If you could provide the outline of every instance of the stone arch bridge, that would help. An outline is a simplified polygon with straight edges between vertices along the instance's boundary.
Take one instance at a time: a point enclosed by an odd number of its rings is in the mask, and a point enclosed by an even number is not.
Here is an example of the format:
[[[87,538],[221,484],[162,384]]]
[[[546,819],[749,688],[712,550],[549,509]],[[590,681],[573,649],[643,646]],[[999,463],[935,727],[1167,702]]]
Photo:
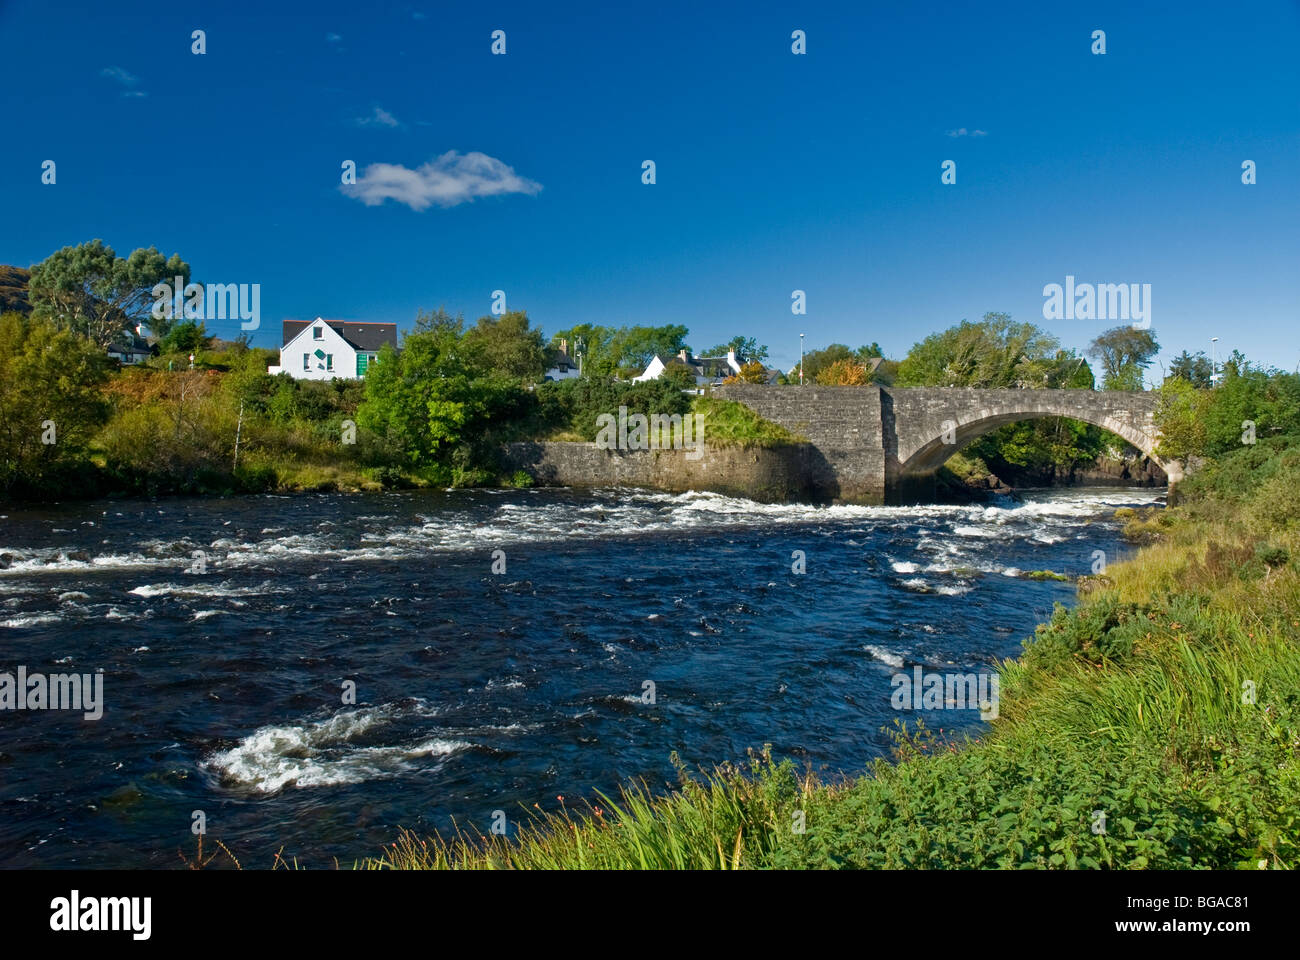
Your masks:
[[[1109,430],[1153,460],[1165,472],[1171,489],[1183,477],[1182,463],[1155,455],[1160,433],[1154,421],[1156,398],[1150,393],[1086,390],[859,387],[780,387],[738,384],[715,388],[715,395],[742,402],[760,415],[806,437],[810,441],[807,469],[812,492],[820,498],[844,502],[894,503],[932,496],[934,474],[950,456],[978,437],[1008,423],[1049,416],[1070,417]]]

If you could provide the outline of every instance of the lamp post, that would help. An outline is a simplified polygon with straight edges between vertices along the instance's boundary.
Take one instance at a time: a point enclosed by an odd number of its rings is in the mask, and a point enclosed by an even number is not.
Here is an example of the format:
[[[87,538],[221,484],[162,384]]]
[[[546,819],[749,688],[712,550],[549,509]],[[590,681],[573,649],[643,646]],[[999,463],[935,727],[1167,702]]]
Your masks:
[[[1217,365],[1217,347],[1218,337],[1211,337],[1212,348],[1211,369],[1211,387],[1215,386],[1218,379],[1218,375],[1216,371]]]
[[[800,362],[799,366],[800,386],[804,386],[804,341],[805,333],[800,333]]]

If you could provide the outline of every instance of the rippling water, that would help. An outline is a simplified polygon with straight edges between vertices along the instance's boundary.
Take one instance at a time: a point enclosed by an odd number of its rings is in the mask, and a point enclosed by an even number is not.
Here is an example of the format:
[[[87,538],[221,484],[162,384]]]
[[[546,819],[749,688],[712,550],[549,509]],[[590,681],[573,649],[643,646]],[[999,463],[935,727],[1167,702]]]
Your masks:
[[[277,848],[319,867],[375,852],[402,827],[448,830],[454,821],[488,831],[494,809],[515,820],[535,802],[548,809],[640,777],[657,788],[675,780],[668,756],[675,750],[692,767],[739,759],[762,744],[826,773],[853,772],[889,750],[891,675],[903,668],[962,673],[1013,655],[1056,600],[1071,601],[1073,584],[1021,580],[1020,571],[1089,572],[1094,549],[1121,555],[1113,508],[1153,502],[1155,491],[1047,492],[993,506],[839,507],[768,505],[706,493],[511,491],[98,502],[0,514],[0,671],[104,673],[104,715],[96,722],[68,712],[0,711],[0,866],[173,866],[192,849],[191,812],[205,811],[209,835],[227,843],[247,866],[268,867]],[[944,711],[928,725],[960,730],[981,724],[974,711]],[[356,683],[356,704],[341,702],[345,681]],[[795,550],[806,555],[806,574],[791,572]],[[505,574],[492,572],[496,550],[504,551]]]

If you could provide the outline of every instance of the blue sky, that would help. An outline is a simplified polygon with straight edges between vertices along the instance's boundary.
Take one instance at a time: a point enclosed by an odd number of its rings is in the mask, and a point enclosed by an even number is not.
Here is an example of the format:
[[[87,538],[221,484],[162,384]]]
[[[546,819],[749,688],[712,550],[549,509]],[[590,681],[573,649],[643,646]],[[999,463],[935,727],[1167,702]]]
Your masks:
[[[418,309],[444,305],[472,320],[488,312],[496,288],[549,332],[578,323],[687,325],[697,350],[743,332],[769,345],[779,366],[796,362],[801,331],[813,346],[877,341],[895,357],[927,334],[994,309],[1039,323],[1080,349],[1110,321],[1043,321],[1043,286],[1052,282],[1149,283],[1161,358],[1218,345],[1291,370],[1300,356],[1300,3],[1271,0],[1240,9],[1216,4],[549,4],[317,3],[277,15],[269,3],[74,4],[0,0],[1,72],[10,132],[0,156],[0,262],[29,266],[59,247],[100,236],[121,254],[142,245],[182,254],[200,281],[262,284],[262,325],[253,342],[277,347],[281,320],[321,316],[411,323]],[[399,198],[384,199],[368,166],[396,167]],[[364,190],[352,196],[339,189],[342,161],[355,160]],[[808,316],[790,314],[791,290],[807,291]],[[57,184],[41,184],[41,161],[57,161]],[[807,55],[791,54],[792,30],[807,32]],[[506,31],[506,56],[490,54],[494,29]],[[1241,161],[1256,162],[1258,183],[1241,184]],[[956,161],[957,184],[940,183],[942,161]],[[191,54],[192,30],[206,31],[207,53]],[[1090,53],[1095,29],[1106,31],[1106,55]],[[645,159],[657,163],[657,184],[640,182]],[[237,323],[208,325],[228,337]]]

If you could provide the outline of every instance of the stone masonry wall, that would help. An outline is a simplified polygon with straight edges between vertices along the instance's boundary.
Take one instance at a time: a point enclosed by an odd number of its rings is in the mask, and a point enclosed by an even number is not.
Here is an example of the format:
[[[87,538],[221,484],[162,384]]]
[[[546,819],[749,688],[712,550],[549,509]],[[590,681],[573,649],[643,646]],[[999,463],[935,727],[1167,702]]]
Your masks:
[[[808,385],[800,388],[737,384],[714,388],[715,396],[743,403],[761,416],[807,439],[817,452],[810,462],[809,483],[822,500],[875,504],[884,502],[886,449],[882,432],[881,391],[879,387],[828,387]]]
[[[627,451],[599,449],[594,443],[557,442],[525,442],[505,444],[502,455],[509,470],[526,470],[538,484],[577,487],[636,486],[675,492],[705,490],[766,502],[819,499],[818,492],[809,485],[810,463],[816,452],[807,443],[775,448],[701,448],[699,460],[688,459],[686,450],[659,450]]]

